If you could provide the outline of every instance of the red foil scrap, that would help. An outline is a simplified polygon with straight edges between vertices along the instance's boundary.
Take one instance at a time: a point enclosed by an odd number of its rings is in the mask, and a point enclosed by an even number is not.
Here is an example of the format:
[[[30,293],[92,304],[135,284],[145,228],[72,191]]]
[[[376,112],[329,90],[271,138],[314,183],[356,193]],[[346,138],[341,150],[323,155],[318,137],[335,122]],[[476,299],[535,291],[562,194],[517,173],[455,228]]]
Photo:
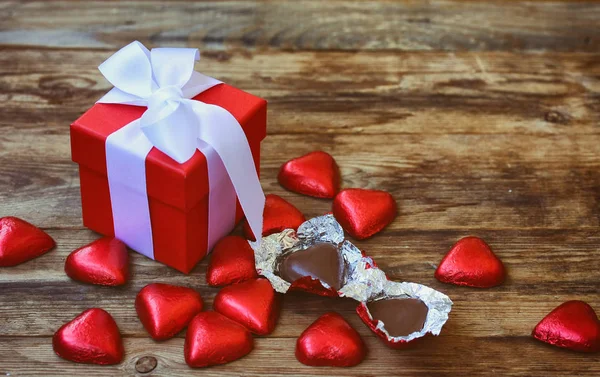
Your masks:
[[[428,334],[438,335],[446,322],[453,303],[450,298],[442,293],[425,286],[416,283],[396,282],[388,281],[382,291],[359,304],[357,308],[357,313],[363,322],[391,348],[399,349],[407,347]]]
[[[256,272],[268,278],[276,292],[285,293],[291,290],[300,290],[324,296],[341,297],[349,297],[361,302],[381,290],[387,279],[384,272],[376,267],[372,259],[366,256],[350,242],[344,239],[344,230],[331,214],[314,218],[302,224],[296,232],[290,229],[263,238],[261,244],[251,243],[255,251]]]

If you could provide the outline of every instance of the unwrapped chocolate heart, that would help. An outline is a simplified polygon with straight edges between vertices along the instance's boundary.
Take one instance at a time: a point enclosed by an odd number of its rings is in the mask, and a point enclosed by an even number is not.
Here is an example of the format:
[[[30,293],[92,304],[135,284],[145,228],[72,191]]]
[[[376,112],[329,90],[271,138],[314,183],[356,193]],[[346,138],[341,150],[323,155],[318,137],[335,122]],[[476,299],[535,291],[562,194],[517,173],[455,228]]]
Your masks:
[[[600,322],[596,314],[591,306],[583,301],[574,300],[565,302],[556,308],[540,321],[534,329],[532,333],[533,337],[541,341],[555,346],[569,349],[581,352],[600,352]]]
[[[195,316],[188,327],[184,347],[184,355],[186,363],[192,367],[204,367],[227,363],[238,359],[249,353],[253,348],[253,339],[251,333],[243,326],[216,312],[202,312]]]
[[[84,363],[106,365],[118,364],[122,361],[124,354],[124,350],[122,341],[119,330],[116,323],[110,314],[103,310],[98,308],[93,308],[85,311],[71,321],[61,327],[53,336],[53,348],[56,354],[64,359],[80,363]]]
[[[505,269],[500,259],[493,253],[491,249],[482,239],[475,237],[465,237],[458,241],[445,256],[440,263],[435,273],[435,277],[442,282],[457,285],[482,288],[487,288],[499,285],[505,280]]]
[[[263,278],[260,278],[225,287],[218,292],[213,302],[213,306],[216,311],[241,324],[253,333],[260,335],[266,335],[271,333],[276,326],[280,311],[280,298],[273,288],[268,280]]]
[[[345,264],[339,249],[336,245],[329,243],[318,243],[306,249],[293,252],[288,254],[282,258],[278,267],[280,277],[288,282],[293,283],[300,279],[307,277],[318,280],[330,287],[335,291],[340,290],[344,282]]]
[[[246,239],[238,236],[227,236],[218,242],[212,251],[206,274],[207,283],[212,286],[223,286],[257,278],[258,276],[255,266],[254,252]]]
[[[385,191],[361,189],[344,189],[335,198],[333,202],[332,212],[336,219],[351,236],[357,239],[365,239],[372,236],[380,231],[393,221],[397,213],[397,206],[395,201],[391,195]]]
[[[138,293],[135,303],[135,307],[139,318],[145,328],[154,340],[165,340],[173,337],[187,325],[195,315],[201,311],[203,306],[202,299],[199,293],[190,288],[159,283],[153,283],[146,286]]]
[[[403,349],[411,347],[425,337],[431,335],[439,335],[448,318],[453,303],[448,296],[429,287],[414,283],[404,282],[396,282],[388,280],[381,291],[377,292],[366,300],[358,305],[356,310],[359,317],[388,347],[395,349]]]
[[[291,160],[282,165],[278,175],[278,182],[285,188],[291,191],[302,194],[320,198],[333,198],[339,190],[340,186],[340,173],[339,168],[332,156],[325,152],[321,151],[316,151]]]
[[[23,263],[39,256],[54,248],[55,244],[54,240],[42,230],[27,222],[18,218],[9,216],[0,218],[0,267],[13,266]]]
[[[334,312],[329,312],[320,317],[303,332],[297,341],[296,348],[296,357],[301,363],[311,366],[323,366],[346,367],[357,365],[362,362],[366,355],[366,347],[357,331],[340,315]]]
[[[128,252],[125,244],[117,239],[109,237],[105,237],[95,241],[72,252],[68,257],[65,263],[65,272],[72,279],[91,284],[110,286],[118,286],[126,283],[129,276],[129,267]]]
[[[263,231],[262,236],[267,236],[271,234],[280,232],[286,229],[297,229],[299,225],[305,221],[304,215],[294,206],[282,198],[274,194],[268,194],[266,197],[263,219]],[[247,221],[245,219],[243,226],[244,235],[249,239],[254,241],[256,239],[249,226]]]

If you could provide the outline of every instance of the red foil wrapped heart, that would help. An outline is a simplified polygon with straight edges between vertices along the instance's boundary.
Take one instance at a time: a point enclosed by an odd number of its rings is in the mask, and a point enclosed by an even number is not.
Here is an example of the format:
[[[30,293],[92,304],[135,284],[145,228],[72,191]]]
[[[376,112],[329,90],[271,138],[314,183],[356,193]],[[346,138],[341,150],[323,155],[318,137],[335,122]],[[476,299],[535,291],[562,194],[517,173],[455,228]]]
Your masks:
[[[202,310],[203,304],[200,294],[190,288],[159,283],[153,283],[146,286],[138,293],[135,303],[135,307],[139,318],[145,328],[153,339],[158,340],[164,340],[172,338],[188,324],[196,314]]]
[[[263,230],[262,237],[275,233],[279,233],[285,229],[296,229],[305,221],[304,215],[294,206],[282,198],[274,194],[268,194],[266,197],[263,219]],[[244,235],[251,240],[256,240],[246,220],[245,219],[243,226]]]
[[[238,236],[227,236],[219,241],[214,248],[212,252],[206,275],[207,283],[212,286],[223,286],[257,278],[258,276],[255,266],[254,252],[246,239]]]
[[[190,366],[198,368],[227,363],[238,359],[248,354],[253,348],[253,338],[250,332],[243,326],[216,312],[202,312],[195,316],[188,327],[184,347],[184,355],[186,363]]]
[[[556,308],[540,321],[534,329],[532,333],[533,337],[543,342],[559,347],[570,349],[575,351],[592,353],[591,352],[600,352],[600,322],[592,307],[583,301],[574,300],[565,302]]]
[[[339,168],[333,157],[327,153],[322,151],[316,151],[291,160],[282,165],[278,175],[278,182],[285,188],[291,191],[302,194],[319,198],[333,198],[339,190],[340,186],[340,173]]]
[[[110,286],[118,286],[126,283],[129,276],[129,267],[128,252],[125,244],[117,239],[109,237],[105,237],[95,241],[72,252],[65,261],[65,272],[72,279],[91,284]]]
[[[266,335],[271,333],[276,326],[280,311],[280,297],[275,291],[268,280],[263,278],[256,279],[225,287],[218,292],[213,302],[213,306],[216,311],[241,324],[253,333],[260,335]]]
[[[124,349],[120,333],[116,323],[110,314],[103,310],[98,308],[93,308],[85,311],[71,321],[61,327],[53,336],[53,349],[58,356],[67,360],[82,363],[105,365],[111,365],[120,363],[124,355]]]
[[[491,249],[482,239],[475,237],[465,237],[458,241],[445,256],[440,263],[435,273],[435,277],[442,282],[456,285],[483,288],[487,288],[499,285],[505,280],[505,269],[499,258],[495,255]]]
[[[340,315],[334,312],[330,312],[323,315],[319,318],[306,329],[297,340],[295,356],[298,360],[305,365],[314,366],[323,366],[346,367],[357,365],[362,362],[366,355],[367,350],[365,345],[357,331]]]
[[[365,239],[372,236],[380,231],[393,221],[397,213],[397,206],[395,201],[391,195],[385,191],[362,189],[344,189],[335,198],[333,202],[332,212],[336,219],[351,236],[357,239]]]
[[[55,242],[50,236],[40,229],[29,223],[18,218],[9,216],[0,218],[0,267],[14,266],[40,256],[55,247]]]

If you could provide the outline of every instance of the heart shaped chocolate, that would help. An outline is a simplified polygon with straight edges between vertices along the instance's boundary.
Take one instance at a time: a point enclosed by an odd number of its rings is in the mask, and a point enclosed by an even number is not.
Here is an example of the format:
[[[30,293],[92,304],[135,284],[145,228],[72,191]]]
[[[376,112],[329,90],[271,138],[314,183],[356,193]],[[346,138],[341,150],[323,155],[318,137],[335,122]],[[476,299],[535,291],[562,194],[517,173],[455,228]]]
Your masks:
[[[254,252],[248,242],[244,238],[237,236],[227,236],[218,242],[212,251],[206,274],[207,283],[212,286],[222,286],[253,279],[258,277],[255,266]]]
[[[64,359],[80,363],[84,363],[104,365],[111,365],[120,363],[124,355],[124,349],[120,333],[116,323],[110,314],[103,310],[98,308],[93,308],[85,311],[71,321],[61,327],[53,336],[53,348],[56,354]]]
[[[475,237],[465,237],[458,241],[445,256],[440,263],[435,273],[435,277],[442,282],[456,285],[483,288],[487,288],[499,285],[505,280],[505,270],[503,265],[499,258],[495,255],[491,249],[482,239]]]
[[[394,298],[378,300],[368,303],[367,307],[374,321],[381,321],[383,326],[390,336],[395,337],[403,337],[422,330],[427,318],[428,308],[425,303],[420,300],[412,298]]]
[[[334,312],[329,312],[320,317],[305,330],[297,340],[295,356],[298,360],[305,365],[314,366],[323,366],[346,367],[357,365],[362,362],[366,355],[366,347],[357,331],[340,315]]]
[[[337,291],[342,287],[344,280],[344,262],[337,247],[329,243],[318,243],[304,250],[296,251],[285,256],[281,260],[278,267],[280,277],[288,282],[292,283],[301,278],[307,276],[318,280]]]
[[[278,182],[285,188],[291,191],[302,194],[320,198],[333,198],[339,190],[340,186],[340,173],[339,168],[332,156],[325,152],[321,151],[316,151],[291,160],[282,165],[278,175]]]
[[[336,219],[351,236],[357,239],[365,239],[372,236],[380,231],[393,221],[397,213],[397,209],[396,202],[390,194],[384,191],[363,189],[344,189],[335,198],[333,202],[332,211]]]
[[[593,309],[590,305],[582,301],[573,300],[565,302],[556,308],[542,319],[533,330],[532,336],[541,341],[559,347],[570,349],[575,351],[592,353],[591,352],[600,352],[600,321]]]
[[[260,278],[224,287],[218,292],[213,302],[213,306],[216,311],[241,324],[253,333],[260,335],[266,335],[271,333],[276,326],[280,311],[280,298],[273,288],[268,280],[264,278]]]
[[[199,293],[190,288],[159,283],[153,283],[144,287],[138,294],[135,301],[135,307],[139,318],[145,328],[153,339],[158,340],[165,340],[173,337],[187,325],[195,315],[201,311],[203,306],[202,299]]]
[[[267,236],[274,233],[278,233],[286,229],[297,229],[305,220],[304,215],[294,206],[282,198],[274,194],[267,194],[266,198],[263,219],[263,230],[262,237]],[[254,241],[256,239],[249,226],[247,220],[245,220],[243,226],[244,235],[249,239]]]
[[[192,367],[205,367],[213,365],[224,364],[238,359],[248,354],[253,348],[253,338],[250,332],[243,326],[216,312],[203,312],[196,315],[188,326],[184,347],[184,354],[186,363]]]
[[[30,260],[43,254],[55,247],[55,242],[50,236],[40,229],[29,223],[18,218],[9,216],[0,218],[0,267],[14,266]]]
[[[129,269],[128,252],[125,244],[117,239],[109,237],[105,237],[95,241],[72,252],[67,258],[65,264],[65,272],[72,279],[91,284],[110,286],[118,286],[126,283],[129,276]]]

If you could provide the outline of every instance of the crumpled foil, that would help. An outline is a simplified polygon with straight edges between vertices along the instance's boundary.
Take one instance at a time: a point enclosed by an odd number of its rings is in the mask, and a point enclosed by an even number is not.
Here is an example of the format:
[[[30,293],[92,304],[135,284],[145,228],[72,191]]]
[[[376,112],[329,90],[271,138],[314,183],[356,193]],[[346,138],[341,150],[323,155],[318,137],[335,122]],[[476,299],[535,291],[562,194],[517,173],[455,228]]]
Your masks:
[[[398,282],[388,281],[381,291],[370,297],[364,303],[385,299],[406,298],[414,298],[422,301],[428,306],[428,312],[424,326],[421,331],[412,333],[407,336],[399,336],[395,337],[390,335],[385,328],[383,322],[377,320],[377,325],[376,329],[382,331],[387,337],[389,341],[394,342],[404,341],[407,342],[422,337],[428,333],[438,336],[443,326],[447,322],[449,313],[453,304],[451,300],[447,295],[426,286],[414,283],[406,282]],[[371,321],[373,319],[367,307],[367,312]]]
[[[328,242],[338,247],[345,264],[344,284],[338,292],[339,296],[351,298],[362,302],[382,291],[384,287],[388,282],[384,272],[375,266],[373,260],[369,257],[363,256],[361,251],[344,237],[344,230],[330,213],[307,221],[300,225],[297,232],[291,229],[262,238],[260,245],[256,242],[249,242],[255,253],[255,263],[257,272],[269,280],[276,291],[282,293],[286,293],[292,284],[279,277],[277,269],[280,259],[287,254],[306,249],[318,243]],[[320,282],[326,288],[331,288],[326,283]]]

